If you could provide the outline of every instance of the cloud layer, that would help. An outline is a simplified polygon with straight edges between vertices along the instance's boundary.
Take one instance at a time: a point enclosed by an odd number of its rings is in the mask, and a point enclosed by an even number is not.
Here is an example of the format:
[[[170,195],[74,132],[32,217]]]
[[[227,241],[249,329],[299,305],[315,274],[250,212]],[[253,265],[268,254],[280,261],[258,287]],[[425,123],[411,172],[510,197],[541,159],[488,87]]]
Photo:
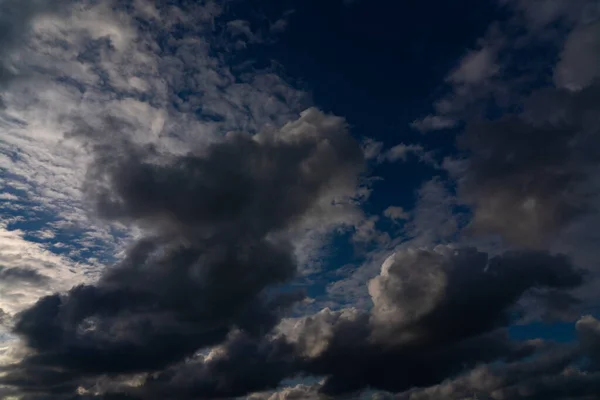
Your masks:
[[[369,395],[378,400],[516,399],[589,400],[600,391],[600,327],[597,290],[598,266],[600,85],[599,9],[587,0],[497,1],[504,15],[447,73],[431,113],[414,120],[411,127],[422,132],[423,143],[386,138],[358,138],[347,119],[319,110],[306,90],[282,75],[281,67],[245,57],[258,47],[257,58],[295,21],[292,8],[271,16],[251,14],[238,1],[61,1],[50,7],[47,2],[0,0],[0,130],[0,398],[27,400],[106,399],[153,400],[217,399],[278,400],[354,399]],[[559,322],[573,327],[573,340],[518,339],[513,330],[531,323]],[[416,191],[390,176],[400,170],[419,184]],[[437,150],[436,130],[442,130],[456,143]],[[366,4],[340,5],[340,12],[352,13]]]

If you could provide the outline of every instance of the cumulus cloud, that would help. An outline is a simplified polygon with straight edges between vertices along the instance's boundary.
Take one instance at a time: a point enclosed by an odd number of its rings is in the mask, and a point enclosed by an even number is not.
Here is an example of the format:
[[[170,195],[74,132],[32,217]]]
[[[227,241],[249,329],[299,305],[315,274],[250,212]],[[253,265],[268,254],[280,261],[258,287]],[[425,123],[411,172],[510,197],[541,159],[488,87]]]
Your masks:
[[[14,328],[33,351],[4,382],[14,384],[14,378],[31,372],[32,387],[24,390],[48,390],[48,381],[36,381],[35,371],[58,368],[67,376],[143,372],[161,369],[205,347],[218,344],[236,327],[251,335],[259,335],[273,328],[280,313],[300,298],[298,293],[276,293],[268,289],[291,279],[296,271],[296,262],[284,232],[326,199],[330,205],[341,187],[351,191],[357,186],[363,158],[359,145],[348,135],[344,120],[311,109],[277,131],[265,131],[256,135],[232,134],[193,155],[160,155],[151,150],[96,146],[96,162],[90,170],[89,196],[94,199],[98,213],[105,218],[137,223],[148,233],[128,250],[124,260],[104,273],[97,284],[77,286],[64,295],[57,294],[40,299],[34,306],[20,314]],[[237,389],[242,394],[256,387]],[[111,132],[104,132],[101,141]]]
[[[316,375],[327,377],[320,392],[331,394],[349,393],[367,387],[393,392],[403,392],[398,399],[462,399],[464,395],[488,393],[512,382],[523,384],[535,374],[550,376],[563,370],[579,357],[578,350],[567,345],[565,349],[538,341],[520,343],[510,341],[502,329],[510,323],[510,315],[520,297],[532,288],[551,287],[567,290],[581,284],[582,278],[564,258],[540,253],[508,253],[488,259],[487,255],[472,249],[457,249],[442,245],[434,250],[413,249],[394,254],[383,264],[380,275],[368,283],[374,306],[370,312],[355,310],[325,311],[297,322],[287,335],[306,358],[304,368]],[[423,393],[411,388],[439,383],[462,371],[467,371],[468,383],[451,383],[460,389],[434,386]],[[488,362],[490,366],[471,368]],[[508,363],[494,364],[499,359]],[[505,393],[513,393],[516,389],[512,388]],[[525,378],[526,371],[533,375]],[[496,367],[503,371],[492,372]]]
[[[524,293],[535,287],[571,288],[581,284],[581,277],[564,258],[534,253],[509,253],[488,259],[487,255],[471,249],[458,249],[442,246],[432,251],[414,249],[394,254],[383,265],[380,275],[368,284],[374,307],[370,312],[358,311],[323,312],[297,325],[296,340],[304,354],[312,355],[307,368],[315,374],[328,376],[322,391],[330,393],[350,392],[367,386],[393,392],[397,392],[442,379],[469,365],[505,357],[518,357],[533,350],[511,342],[499,329],[509,323],[509,312]]]
[[[531,289],[549,287],[558,290],[569,290],[581,284],[582,276],[564,257],[532,252],[510,253],[491,258],[475,249],[458,249],[442,246],[432,250],[414,249],[395,254],[383,264],[380,275],[368,283],[374,306],[371,311],[348,309],[334,311],[326,309],[312,316],[284,321],[276,331],[264,337],[253,338],[243,333],[232,334],[223,345],[219,346],[208,355],[196,358],[193,362],[180,364],[156,376],[148,378],[143,385],[125,391],[141,398],[153,398],[153,393],[159,393],[158,398],[224,397],[237,395],[250,390],[261,391],[275,388],[284,378],[302,374],[326,377],[318,393],[329,395],[351,394],[369,387],[392,392],[404,392],[416,386],[429,386],[481,364],[502,360],[513,363],[544,351],[547,346],[541,342],[512,342],[504,329],[511,321],[511,313],[520,297]]]

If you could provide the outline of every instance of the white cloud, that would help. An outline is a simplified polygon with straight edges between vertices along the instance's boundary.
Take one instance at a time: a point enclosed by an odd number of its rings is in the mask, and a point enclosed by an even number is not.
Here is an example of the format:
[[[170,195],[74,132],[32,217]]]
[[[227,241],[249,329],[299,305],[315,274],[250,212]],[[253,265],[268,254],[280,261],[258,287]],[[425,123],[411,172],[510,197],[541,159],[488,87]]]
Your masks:
[[[0,266],[6,269],[18,269],[30,271],[34,271],[41,276],[48,278],[36,283],[26,279],[20,280],[19,276],[9,281],[0,282],[0,308],[12,315],[26,308],[35,302],[41,296],[70,289],[74,285],[95,279],[98,269],[98,265],[89,265],[77,263],[66,257],[55,254],[45,248],[40,244],[29,241],[24,238],[24,232],[17,230],[8,230],[6,222],[0,222]]]

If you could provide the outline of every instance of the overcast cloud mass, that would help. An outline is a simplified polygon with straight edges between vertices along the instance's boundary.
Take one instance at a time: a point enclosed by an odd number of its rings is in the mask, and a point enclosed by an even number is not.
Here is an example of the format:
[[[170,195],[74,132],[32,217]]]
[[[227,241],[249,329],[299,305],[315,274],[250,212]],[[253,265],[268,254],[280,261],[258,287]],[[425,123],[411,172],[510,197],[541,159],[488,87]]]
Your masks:
[[[316,0],[297,1],[219,0],[0,0],[0,398],[8,400],[307,400],[352,399],[389,400],[595,400],[600,394],[600,232],[600,4],[595,0],[465,0],[453,5],[441,0],[419,2]]]

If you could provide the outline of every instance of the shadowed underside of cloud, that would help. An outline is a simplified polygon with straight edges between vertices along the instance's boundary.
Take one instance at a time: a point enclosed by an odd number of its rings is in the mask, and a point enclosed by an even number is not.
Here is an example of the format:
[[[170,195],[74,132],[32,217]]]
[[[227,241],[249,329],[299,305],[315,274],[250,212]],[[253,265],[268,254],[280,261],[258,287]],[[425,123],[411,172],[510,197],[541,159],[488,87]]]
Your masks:
[[[580,319],[576,325],[579,337],[579,345],[554,345],[546,350],[544,354],[536,358],[516,361],[496,365],[480,366],[465,374],[436,385],[422,389],[414,389],[402,394],[388,397],[395,400],[435,400],[471,398],[475,396],[483,400],[510,399],[558,400],[567,399],[595,399],[600,388],[600,376],[597,364],[600,360],[598,350],[600,343],[600,322],[589,315]]]
[[[275,388],[282,380],[299,375],[327,377],[315,396],[345,396],[370,388],[394,392],[403,392],[412,388],[434,385],[483,363],[504,362],[514,363],[543,353],[549,345],[539,342],[515,342],[510,340],[504,328],[509,324],[518,299],[530,289],[550,288],[568,290],[581,284],[582,276],[564,257],[533,252],[509,253],[488,259],[487,255],[472,249],[458,249],[442,246],[432,250],[410,250],[396,254],[386,261],[379,276],[368,284],[374,305],[370,312],[350,309],[339,311],[325,310],[315,315],[297,320],[292,328],[260,337],[245,329],[230,332],[224,342],[207,354],[194,356],[185,363],[173,364],[162,371],[148,377],[137,387],[118,386],[111,389],[142,399],[172,399],[227,398]],[[63,348],[59,358],[52,358],[52,350],[44,352],[43,344],[37,346],[39,353],[27,359],[3,379],[4,383],[24,380],[30,382],[32,390],[47,390],[43,387],[53,381],[45,376],[36,377],[35,372],[44,371],[48,365],[58,366],[65,372],[74,366],[67,364],[75,349]],[[41,303],[21,316],[21,327],[30,319],[36,321],[31,311],[43,307]],[[114,370],[90,370],[97,374],[115,373]],[[30,341],[35,335],[22,331]],[[77,384],[86,386],[79,374]]]

